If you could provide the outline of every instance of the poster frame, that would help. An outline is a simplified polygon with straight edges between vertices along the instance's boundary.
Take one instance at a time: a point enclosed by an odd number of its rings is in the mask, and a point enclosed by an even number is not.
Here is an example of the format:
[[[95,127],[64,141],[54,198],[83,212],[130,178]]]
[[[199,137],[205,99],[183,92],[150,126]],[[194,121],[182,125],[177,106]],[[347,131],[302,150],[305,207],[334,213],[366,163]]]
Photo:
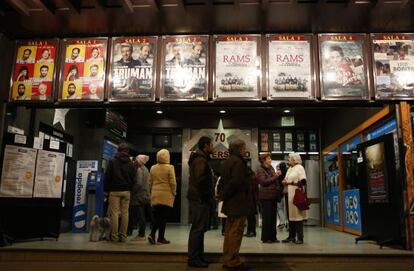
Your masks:
[[[319,82],[320,96],[321,100],[327,100],[333,101],[337,100],[346,101],[348,100],[353,101],[362,101],[370,99],[371,87],[371,81],[369,71],[372,71],[369,50],[369,35],[362,33],[319,33],[318,36],[318,40],[317,44],[318,50],[319,76]],[[322,42],[325,37],[331,37],[333,36],[344,36],[348,37],[351,36],[356,38],[354,40],[362,41],[362,54],[364,67],[363,67],[365,79],[365,83],[366,87],[362,96],[340,96],[334,97],[325,95],[325,89],[323,79],[323,62],[321,46]]]
[[[370,52],[372,56],[372,67],[371,71],[373,79],[373,89],[375,93],[375,99],[378,100],[414,100],[414,94],[408,97],[397,96],[393,95],[387,96],[380,95],[377,89],[377,77],[375,73],[375,63],[374,46],[374,40],[375,40],[379,39],[376,37],[381,36],[388,35],[393,36],[398,35],[402,35],[407,37],[414,42],[414,32],[410,33],[372,33],[368,36],[370,36],[370,45],[371,49]],[[397,39],[391,39],[393,40],[397,40]],[[398,40],[402,40],[403,39],[399,39]],[[414,77],[414,73],[413,71],[413,75]]]
[[[66,38],[61,40],[60,53],[60,62],[59,83],[57,89],[55,92],[55,99],[61,103],[73,104],[74,103],[100,103],[104,101],[105,97],[107,70],[108,52],[108,48],[109,42],[108,44],[109,37],[83,37],[81,38]],[[83,99],[76,99],[72,100],[62,99],[62,95],[64,80],[65,55],[66,51],[66,46],[73,40],[81,41],[94,40],[100,40],[104,41],[105,48],[103,52],[104,56],[102,68],[102,73],[104,77],[102,85],[102,98],[97,100]],[[85,64],[86,62],[85,58],[83,64]]]
[[[55,102],[55,94],[57,91],[57,85],[59,81],[58,70],[60,73],[61,47],[61,40],[57,38],[49,38],[43,39],[37,38],[39,39],[24,39],[16,40],[14,43],[12,66],[9,83],[8,98],[7,97],[8,102],[15,104],[31,104],[35,103],[42,104],[47,104]],[[20,101],[12,99],[12,93],[14,72],[15,72],[17,56],[19,47],[24,46],[24,44],[28,44],[32,42],[38,43],[43,41],[52,42],[55,47],[55,58],[53,63],[54,65],[54,69],[52,77],[52,81],[51,85],[52,89],[50,93],[50,99],[45,101],[33,100],[34,99]]]
[[[207,101],[209,97],[210,81],[209,83],[210,77],[210,70],[211,66],[210,62],[210,56],[211,52],[210,47],[210,35],[166,35],[161,37],[161,50],[159,78],[160,83],[160,101],[184,101],[203,102]],[[165,61],[166,51],[166,46],[168,39],[172,39],[175,38],[204,38],[207,43],[205,48],[206,56],[206,67],[205,76],[206,84],[205,91],[204,95],[202,99],[192,98],[166,98],[165,95],[164,72],[166,65]]]
[[[155,101],[157,92],[159,87],[158,77],[159,69],[158,61],[159,45],[159,40],[160,40],[159,36],[151,35],[153,36],[137,35],[135,36],[121,36],[111,37],[109,44],[110,44],[108,52],[107,69],[108,73],[106,77],[106,87],[105,96],[107,100],[111,103],[136,102],[144,102]],[[146,98],[123,98],[121,99],[113,98],[111,94],[112,69],[113,65],[114,48],[118,39],[127,39],[125,38],[136,39],[154,39],[153,44],[153,53],[154,57],[153,60],[152,83],[152,89],[150,97]]]
[[[255,101],[262,100],[262,79],[263,75],[262,58],[262,36],[259,34],[220,34],[218,35],[213,35],[212,48],[211,54],[212,58],[211,62],[212,70],[212,76],[213,100],[222,101]],[[254,38],[257,44],[256,49],[256,56],[259,63],[258,70],[262,76],[258,76],[257,81],[257,94],[253,97],[217,97],[217,93],[216,89],[217,85],[216,70],[216,63],[217,41],[220,39],[227,37],[245,37]]]
[[[263,77],[263,85],[266,92],[265,97],[269,100],[303,100],[310,101],[316,99],[316,91],[317,87],[316,85],[317,81],[316,74],[316,63],[314,53],[315,40],[313,34],[305,33],[291,34],[293,33],[282,33],[278,34],[265,34],[265,43],[264,45],[265,49],[264,53],[265,59],[263,63],[264,68]],[[269,81],[270,77],[270,70],[269,51],[270,43],[275,37],[300,38],[309,42],[310,69],[310,73],[311,81],[310,85],[311,87],[310,92],[310,96],[306,97],[272,97],[270,87],[271,85]],[[280,42],[284,42],[281,39]]]

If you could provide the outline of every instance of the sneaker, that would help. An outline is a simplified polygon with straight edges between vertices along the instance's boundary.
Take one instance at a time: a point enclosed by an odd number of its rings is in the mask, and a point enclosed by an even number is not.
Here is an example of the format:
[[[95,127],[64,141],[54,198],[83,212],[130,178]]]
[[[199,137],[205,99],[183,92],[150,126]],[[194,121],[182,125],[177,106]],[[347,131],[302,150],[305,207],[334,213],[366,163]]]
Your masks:
[[[146,239],[146,237],[144,236],[137,236],[133,238],[132,237],[131,241],[145,241]]]
[[[282,229],[286,226],[284,224],[280,224],[276,227],[281,230]]]
[[[159,240],[161,239],[158,239],[157,244],[158,245],[170,244],[171,242],[165,239]]]

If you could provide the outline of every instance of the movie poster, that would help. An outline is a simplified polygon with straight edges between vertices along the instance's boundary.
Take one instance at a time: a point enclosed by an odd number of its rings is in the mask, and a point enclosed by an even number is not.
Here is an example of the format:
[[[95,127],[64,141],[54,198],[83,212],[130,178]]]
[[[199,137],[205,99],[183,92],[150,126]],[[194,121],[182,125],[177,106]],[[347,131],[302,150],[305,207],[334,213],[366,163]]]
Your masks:
[[[256,99],[259,97],[261,72],[260,63],[260,57],[258,54],[258,48],[260,48],[259,35],[224,35],[216,37],[215,42],[215,99],[229,98],[244,99]]]
[[[303,98],[308,99],[312,98],[312,78],[311,35],[268,35],[267,76],[268,95],[269,99],[290,98]]]
[[[383,99],[391,99],[395,98],[404,99],[410,99],[414,98],[414,34],[372,34],[372,44],[374,59],[374,71],[376,91],[376,98]]]
[[[82,38],[77,39],[66,39],[64,40],[62,64],[60,89],[59,96],[59,100],[64,101],[102,101],[104,97],[105,75],[105,69],[107,53],[107,38]]]
[[[388,189],[387,176],[384,145],[383,141],[374,145],[366,147],[365,152],[366,162],[366,166],[368,181],[368,203],[377,203],[388,202]]]
[[[56,75],[56,64],[58,45],[58,39],[53,39],[51,40],[42,40],[18,41],[16,46],[17,50],[15,63],[11,80],[12,84],[11,88],[10,101],[40,101],[47,102],[53,100],[55,73]]]
[[[109,95],[109,99],[113,101],[144,100],[153,100],[155,91],[154,79],[155,75],[157,45],[157,37],[121,37],[112,39],[112,55],[110,73],[111,71]]]
[[[168,36],[163,38],[162,77],[162,83],[161,98],[167,100],[206,100],[208,93],[207,77],[209,68],[208,61],[209,40],[208,36]]]
[[[367,88],[368,88],[366,72],[366,60],[364,52],[365,41],[365,35],[327,34],[319,35],[319,40],[321,75],[321,92],[323,99],[362,99],[367,98]]]

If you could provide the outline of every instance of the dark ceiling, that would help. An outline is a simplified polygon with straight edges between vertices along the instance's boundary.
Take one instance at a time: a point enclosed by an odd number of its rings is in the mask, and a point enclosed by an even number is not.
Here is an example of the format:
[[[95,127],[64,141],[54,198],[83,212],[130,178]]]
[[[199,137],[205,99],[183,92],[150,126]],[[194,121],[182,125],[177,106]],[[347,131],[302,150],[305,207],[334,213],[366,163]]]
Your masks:
[[[282,32],[310,32],[314,33],[329,32],[410,32],[414,31],[414,0],[216,0],[212,1],[208,0],[2,0],[0,4],[0,31],[4,33],[10,38],[63,36],[82,36],[105,35],[109,36],[138,34],[142,35],[151,34],[157,35],[168,34],[201,33],[259,33]]]

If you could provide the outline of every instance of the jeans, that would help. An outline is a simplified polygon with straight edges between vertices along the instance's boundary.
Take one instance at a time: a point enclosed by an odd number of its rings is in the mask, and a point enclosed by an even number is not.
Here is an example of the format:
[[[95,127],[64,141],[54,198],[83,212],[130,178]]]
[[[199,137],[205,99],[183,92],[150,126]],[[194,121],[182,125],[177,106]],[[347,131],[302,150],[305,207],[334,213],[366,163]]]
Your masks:
[[[277,216],[278,214],[280,224],[285,225],[287,221],[286,222],[285,207],[285,201],[283,197],[277,204]]]

